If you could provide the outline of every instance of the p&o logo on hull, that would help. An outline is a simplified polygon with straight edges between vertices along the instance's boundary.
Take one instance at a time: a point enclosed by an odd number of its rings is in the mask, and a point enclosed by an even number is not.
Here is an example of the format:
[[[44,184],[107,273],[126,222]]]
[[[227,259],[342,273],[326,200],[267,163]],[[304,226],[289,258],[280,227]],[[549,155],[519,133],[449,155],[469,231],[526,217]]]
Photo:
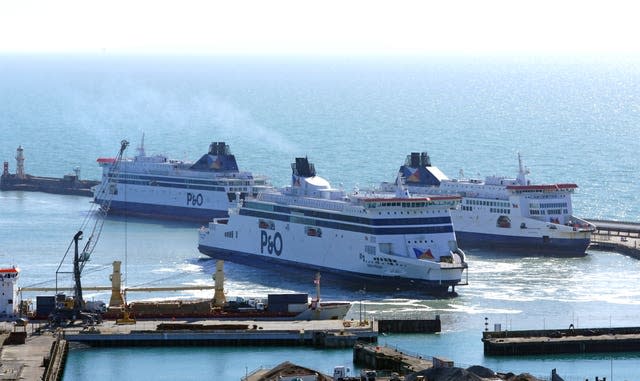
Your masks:
[[[261,254],[265,254],[264,253],[266,247],[268,254],[275,254],[276,256],[280,256],[282,252],[283,246],[282,237],[280,233],[276,231],[273,236],[269,235],[265,230],[261,230],[261,249],[260,247]]]
[[[203,202],[203,197],[201,193],[196,194],[188,192],[187,194],[187,198],[186,202],[188,206],[202,206]]]

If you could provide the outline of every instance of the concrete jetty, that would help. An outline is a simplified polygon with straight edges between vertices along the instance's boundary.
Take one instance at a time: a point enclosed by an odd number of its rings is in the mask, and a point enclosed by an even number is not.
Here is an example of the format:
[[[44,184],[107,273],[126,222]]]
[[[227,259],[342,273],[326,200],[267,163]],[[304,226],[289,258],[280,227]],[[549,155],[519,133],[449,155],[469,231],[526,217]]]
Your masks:
[[[373,323],[366,326],[352,326],[336,320],[296,321],[261,321],[173,320],[169,321],[147,320],[131,325],[120,325],[113,321],[104,321],[101,325],[87,328],[64,328],[63,333],[64,339],[93,346],[191,346],[204,345],[262,346],[266,345],[311,346],[324,348],[351,347],[358,341],[373,342],[377,340],[377,325]]]
[[[577,353],[612,352],[640,351],[640,327],[614,328],[589,328],[575,329],[571,327],[567,329],[530,330],[520,331],[483,331],[484,355],[511,356],[545,354]]]
[[[67,342],[58,338],[52,333],[33,334],[28,331],[23,344],[18,343],[12,344],[7,340],[12,332],[19,332],[27,327],[16,327],[8,322],[1,322],[1,330],[6,333],[0,334],[0,379],[17,379],[31,381],[52,381],[61,379],[68,350]]]
[[[441,321],[439,315],[434,319],[381,319],[377,320],[379,331],[385,333],[434,333],[441,332]]]
[[[23,146],[18,146],[16,153],[16,173],[13,174],[9,173],[9,165],[6,160],[3,165],[3,170],[0,176],[0,191],[16,190],[19,191],[36,191],[56,194],[86,196],[91,197],[93,196],[92,188],[101,182],[93,180],[80,180],[80,167],[74,168],[74,173],[65,175],[59,178],[35,176],[25,173],[25,168],[24,164],[25,160]]]
[[[92,346],[189,346],[212,345],[255,346],[273,345],[300,346],[311,346],[323,348],[351,348],[359,341],[375,342],[377,338],[377,324],[373,322],[365,326],[346,324],[342,321],[330,320],[302,321],[250,321],[186,320],[145,320],[130,324],[119,324],[115,321],[106,321],[97,326],[57,328],[53,333],[41,323],[31,323],[18,327],[13,322],[0,322],[0,379],[18,379],[32,381],[41,380],[48,381],[61,380],[70,342],[77,342]]]
[[[398,373],[404,375],[433,367],[434,363],[432,359],[428,359],[408,354],[393,348],[386,346],[372,345],[364,343],[357,343],[354,347],[353,359],[354,363],[371,369],[382,369]],[[450,360],[441,360],[446,362]]]
[[[596,231],[592,234],[591,243],[588,249],[608,251],[615,251],[635,258],[640,259],[640,223],[602,220],[588,220],[596,226]]]

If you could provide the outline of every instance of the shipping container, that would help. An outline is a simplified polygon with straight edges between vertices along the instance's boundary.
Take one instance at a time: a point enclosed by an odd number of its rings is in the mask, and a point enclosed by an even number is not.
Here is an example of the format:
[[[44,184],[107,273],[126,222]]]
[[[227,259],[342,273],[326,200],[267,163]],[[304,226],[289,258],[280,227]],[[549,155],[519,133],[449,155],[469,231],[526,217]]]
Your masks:
[[[308,303],[308,294],[304,293],[291,293],[287,294],[268,294],[268,305],[275,304],[291,304],[304,303]]]
[[[56,300],[55,296],[36,296],[36,314],[35,312],[37,318],[47,318],[55,309],[56,304]]]
[[[289,304],[288,305],[288,312],[295,313],[299,313],[306,310],[308,308],[308,304],[306,303],[291,303]]]

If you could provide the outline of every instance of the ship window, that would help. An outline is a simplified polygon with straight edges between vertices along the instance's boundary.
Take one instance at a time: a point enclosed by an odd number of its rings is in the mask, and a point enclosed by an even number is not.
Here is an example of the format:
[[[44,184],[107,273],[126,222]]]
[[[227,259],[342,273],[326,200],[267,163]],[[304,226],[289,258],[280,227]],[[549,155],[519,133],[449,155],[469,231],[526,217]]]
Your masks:
[[[379,242],[378,247],[381,253],[388,254],[392,254],[392,244],[390,243],[380,243]]]
[[[502,228],[509,228],[511,227],[511,223],[510,218],[504,215],[501,215],[497,220],[496,225],[497,227]]]

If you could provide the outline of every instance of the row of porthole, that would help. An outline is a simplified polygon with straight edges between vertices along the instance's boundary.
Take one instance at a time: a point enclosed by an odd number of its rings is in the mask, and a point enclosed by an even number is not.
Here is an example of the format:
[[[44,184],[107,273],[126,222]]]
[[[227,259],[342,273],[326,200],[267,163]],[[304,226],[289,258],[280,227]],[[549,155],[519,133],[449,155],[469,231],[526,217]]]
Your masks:
[[[443,212],[440,210],[438,210],[436,211],[422,212],[424,211],[419,212],[419,214],[427,214],[429,213],[434,214],[438,214]],[[414,214],[418,214],[417,210],[412,213]],[[390,215],[391,213],[392,212],[387,212],[387,215]],[[398,212],[393,212],[394,215],[398,214]],[[404,214],[403,210],[402,212],[401,210],[400,214]],[[409,212],[407,212],[407,215],[412,214]],[[382,215],[382,212],[379,212],[379,215]]]

